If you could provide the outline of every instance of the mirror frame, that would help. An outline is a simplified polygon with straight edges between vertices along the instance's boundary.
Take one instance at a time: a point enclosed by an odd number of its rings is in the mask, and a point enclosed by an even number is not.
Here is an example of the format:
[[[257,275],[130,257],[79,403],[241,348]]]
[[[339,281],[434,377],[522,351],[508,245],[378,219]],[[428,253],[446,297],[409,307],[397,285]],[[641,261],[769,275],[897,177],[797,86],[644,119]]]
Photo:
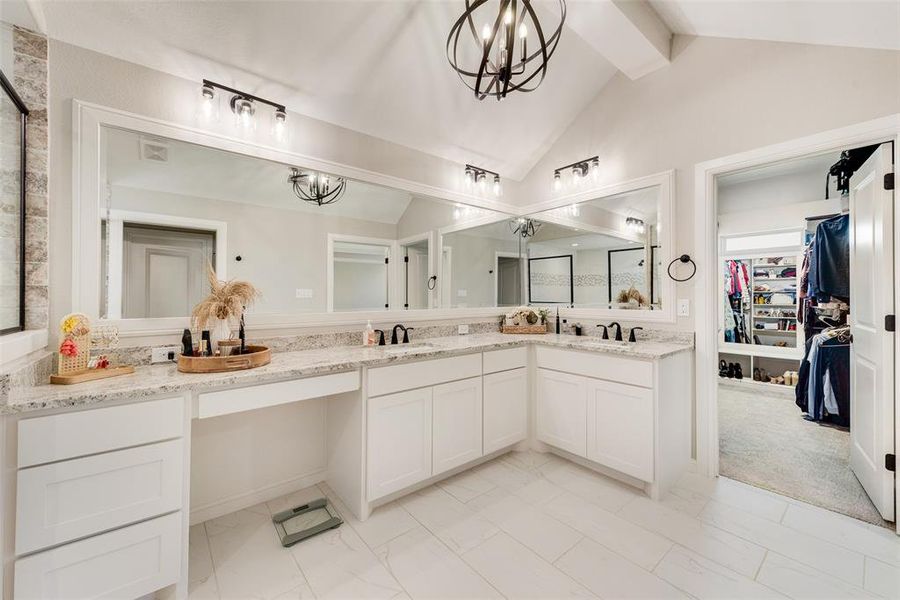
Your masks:
[[[675,229],[674,219],[675,199],[675,170],[669,170],[658,173],[626,181],[586,188],[574,193],[559,196],[547,201],[535,203],[522,209],[523,216],[541,220],[549,220],[584,228],[585,226],[576,221],[554,217],[542,219],[542,212],[588,202],[656,186],[660,189],[660,215],[661,225],[659,236],[663,243],[657,242],[660,261],[664,269],[677,254],[674,249]],[[660,273],[660,281],[662,309],[656,310],[577,308],[568,308],[560,312],[570,319],[582,318],[586,320],[615,319],[632,322],[669,323],[676,323],[675,299],[676,289],[675,282],[664,273]]]
[[[100,207],[107,191],[101,188],[106,163],[105,148],[101,142],[103,128],[111,127],[208,147],[289,165],[293,164],[372,184],[395,188],[418,195],[503,213],[503,218],[514,218],[521,210],[516,206],[447,188],[439,187],[318,158],[186,125],[165,121],[73,99],[73,196],[72,201],[71,308],[84,313],[95,322],[100,322],[100,258],[102,250],[100,240]],[[351,312],[267,313],[254,314],[248,323],[248,329],[283,332],[287,329],[366,324],[366,320],[403,322],[428,321],[467,318],[499,317],[505,311],[492,307],[479,308],[459,308],[399,309]],[[122,338],[177,334],[189,325],[189,316],[168,318],[104,319],[103,324],[117,326]],[[465,226],[476,226],[473,221]]]
[[[16,227],[19,238],[19,249],[17,258],[19,262],[16,285],[16,293],[18,297],[18,315],[17,324],[0,330],[0,337],[24,331],[25,327],[26,271],[26,200],[27,144],[27,126],[29,115],[29,111],[25,104],[3,72],[0,70],[0,89],[19,112],[19,125],[18,129],[20,146],[19,185],[19,219]]]

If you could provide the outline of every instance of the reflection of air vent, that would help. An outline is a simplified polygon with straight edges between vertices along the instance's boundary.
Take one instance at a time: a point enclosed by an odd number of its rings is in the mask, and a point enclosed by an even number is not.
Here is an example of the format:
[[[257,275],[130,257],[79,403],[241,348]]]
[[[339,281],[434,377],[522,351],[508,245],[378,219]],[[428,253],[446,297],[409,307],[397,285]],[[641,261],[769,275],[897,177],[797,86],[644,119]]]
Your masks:
[[[141,159],[159,162],[167,162],[169,149],[167,145],[156,141],[141,139]]]

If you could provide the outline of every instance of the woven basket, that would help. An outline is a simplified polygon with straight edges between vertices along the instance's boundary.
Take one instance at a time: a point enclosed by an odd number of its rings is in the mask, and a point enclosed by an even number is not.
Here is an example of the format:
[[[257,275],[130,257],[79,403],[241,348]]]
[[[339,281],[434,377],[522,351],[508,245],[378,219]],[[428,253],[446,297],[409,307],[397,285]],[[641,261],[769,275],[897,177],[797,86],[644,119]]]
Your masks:
[[[501,325],[501,332],[507,334],[546,334],[548,331],[547,324],[537,325]]]
[[[66,337],[75,343],[78,350],[77,355],[69,356],[58,352],[58,368],[57,372],[60,374],[68,374],[87,370],[90,358],[90,334],[85,335]]]

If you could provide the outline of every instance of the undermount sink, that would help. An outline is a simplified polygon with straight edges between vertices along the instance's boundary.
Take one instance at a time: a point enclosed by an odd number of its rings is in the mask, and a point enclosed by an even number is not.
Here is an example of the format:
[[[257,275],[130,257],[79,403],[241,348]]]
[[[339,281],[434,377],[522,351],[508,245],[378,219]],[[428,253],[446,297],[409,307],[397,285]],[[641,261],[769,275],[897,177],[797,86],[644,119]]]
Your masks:
[[[385,353],[390,354],[403,354],[419,352],[429,350],[434,348],[434,346],[426,343],[420,344],[402,344],[387,346],[385,348]]]

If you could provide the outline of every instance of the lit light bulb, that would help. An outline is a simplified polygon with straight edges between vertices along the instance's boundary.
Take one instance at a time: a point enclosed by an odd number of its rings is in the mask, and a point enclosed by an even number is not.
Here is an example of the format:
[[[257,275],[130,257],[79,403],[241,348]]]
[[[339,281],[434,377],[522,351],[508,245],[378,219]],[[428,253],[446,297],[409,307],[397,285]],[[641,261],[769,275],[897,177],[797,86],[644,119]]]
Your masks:
[[[474,182],[474,172],[470,167],[466,167],[464,174],[464,178],[465,184],[467,188],[471,188]]]
[[[493,187],[493,193],[496,197],[500,197],[502,193],[502,190],[500,182],[500,178],[497,174],[494,178]]]
[[[598,158],[596,158],[591,161],[590,167],[590,171],[591,177],[594,182],[598,182],[600,175],[600,162]]]
[[[491,30],[490,26],[486,23],[483,25],[482,32],[482,38],[485,43],[486,43],[490,40],[491,36]]]
[[[524,40],[527,37],[528,31],[526,24],[523,21],[518,28],[518,32],[519,38]]]
[[[480,192],[484,192],[486,188],[486,177],[484,173],[480,173],[477,178],[478,185]]]
[[[277,141],[283,141],[286,136],[286,112],[280,109],[275,109],[273,116],[273,135]]]
[[[577,166],[573,168],[572,175],[573,179],[573,183],[576,188],[581,186],[583,175],[582,168]]]
[[[560,172],[556,171],[554,173],[553,190],[557,192],[562,189],[562,180]]]
[[[512,13],[511,8],[508,7],[504,15],[504,24],[508,26],[512,23],[512,19],[513,17]]]
[[[236,97],[233,101],[233,109],[235,113],[238,124],[247,131],[252,130],[254,126],[254,120],[253,118],[255,110],[252,101],[248,99],[240,97]]]
[[[206,123],[218,120],[218,100],[216,96],[215,89],[212,85],[204,83],[201,88],[201,94],[200,103],[197,110],[197,116],[200,121]]]

